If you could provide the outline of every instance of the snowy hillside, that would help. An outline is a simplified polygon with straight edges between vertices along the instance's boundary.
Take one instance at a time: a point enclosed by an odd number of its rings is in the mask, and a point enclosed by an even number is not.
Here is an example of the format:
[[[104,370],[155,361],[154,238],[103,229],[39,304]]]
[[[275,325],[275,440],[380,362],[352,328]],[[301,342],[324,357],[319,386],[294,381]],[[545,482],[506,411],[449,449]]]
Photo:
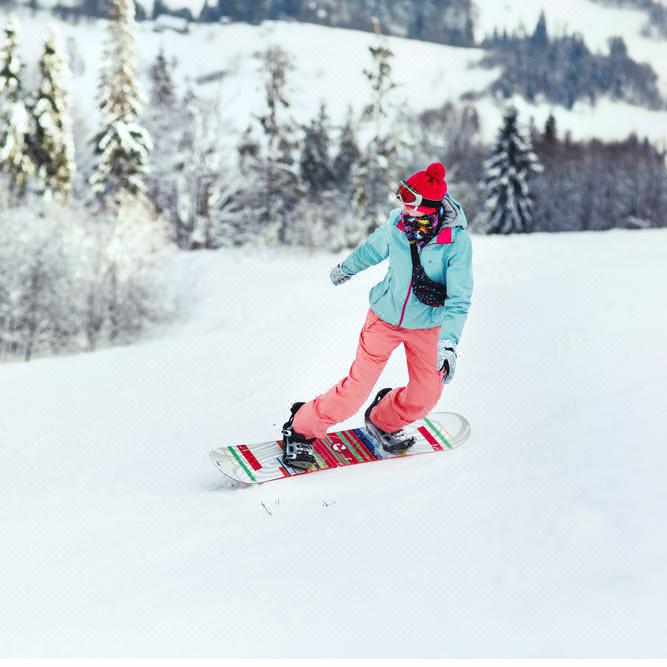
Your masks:
[[[594,50],[606,51],[608,38],[615,36],[622,36],[628,45],[629,53],[637,60],[650,62],[657,68],[662,64],[656,54],[661,54],[664,59],[666,45],[661,41],[641,36],[641,29],[646,21],[646,14],[643,10],[606,6],[592,0],[561,0],[557,3],[538,2],[522,0],[475,0],[479,9],[475,33],[475,41],[481,41],[486,35],[490,35],[494,29],[511,31],[523,26],[527,32],[532,32],[538,20],[540,13],[544,11],[550,32],[557,34],[565,31],[569,33],[578,32],[584,35],[588,47]],[[663,84],[667,85],[667,81],[663,79]]]
[[[295,119],[305,124],[315,115],[321,100],[327,101],[332,118],[340,123],[349,104],[359,113],[368,100],[369,87],[361,69],[370,65],[368,47],[376,42],[370,33],[289,22],[266,22],[260,26],[242,25],[191,24],[189,34],[154,33],[151,21],[139,24],[140,61],[145,72],[162,45],[168,56],[178,58],[178,78],[194,80],[201,93],[218,99],[225,122],[233,134],[246,128],[252,113],[260,111],[262,104],[261,80],[253,54],[263,45],[279,44],[293,56],[296,70],[291,79],[290,98]],[[412,104],[417,90],[424,99],[429,107],[483,91],[499,76],[499,69],[483,69],[478,66],[484,50],[439,45],[389,36],[388,42],[395,55],[393,66],[394,78]],[[659,77],[659,88],[667,95],[667,42],[644,38],[639,33],[644,20],[638,11],[609,9],[585,0],[570,1],[546,7],[550,31],[565,28],[582,31],[591,48],[605,52],[607,36],[623,34],[631,58],[651,63]],[[622,102],[601,100],[595,108],[579,101],[571,111],[547,103],[531,104],[517,97],[515,102],[525,123],[531,115],[541,127],[552,110],[562,131],[570,130],[573,137],[625,138],[632,131],[661,143],[667,140],[666,126],[667,112],[649,110]],[[98,123],[94,95],[97,86],[105,21],[75,25],[61,23],[62,32],[75,41],[86,71],[76,76],[74,93],[91,133]],[[517,26],[522,19],[531,31],[543,4],[506,0],[502,3],[480,2],[479,38],[493,31],[493,26]],[[26,61],[34,63],[52,16],[42,11],[35,18],[23,13],[24,31],[35,38],[23,45]],[[475,103],[482,118],[482,135],[488,142],[495,138],[502,110],[502,103],[487,96]]]
[[[438,407],[465,413],[473,425],[473,439],[457,452],[331,471],[253,488],[233,488],[208,461],[208,449],[227,443],[276,436],[292,400],[306,400],[336,382],[349,368],[367,307],[367,292],[386,269],[378,265],[334,289],[327,272],[338,256],[322,253],[296,256],[291,250],[180,254],[173,271],[188,278],[189,317],[162,337],[130,347],[0,366],[0,526],[0,653],[3,657],[442,656],[662,656],[667,650],[663,626],[667,607],[667,539],[662,528],[667,510],[666,313],[663,307],[667,233],[654,231],[474,238],[476,290],[455,381],[446,387]],[[407,377],[403,352],[398,350],[376,387],[397,386]],[[346,423],[359,424],[362,412]]]

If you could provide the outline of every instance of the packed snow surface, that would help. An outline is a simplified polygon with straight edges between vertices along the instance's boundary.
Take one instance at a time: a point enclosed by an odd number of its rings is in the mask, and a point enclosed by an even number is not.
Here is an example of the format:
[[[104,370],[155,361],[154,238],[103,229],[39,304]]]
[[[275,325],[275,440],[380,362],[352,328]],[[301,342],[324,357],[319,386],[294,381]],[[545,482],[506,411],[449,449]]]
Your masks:
[[[667,613],[667,411],[667,315],[665,304],[667,230],[474,238],[476,289],[455,380],[446,386],[437,409],[461,412],[472,422],[473,438],[458,451],[334,470],[254,487],[233,486],[207,459],[212,447],[276,438],[291,403],[325,391],[348,371],[367,309],[367,290],[384,275],[385,265],[374,266],[338,288],[330,285],[328,269],[345,254],[258,250],[183,253],[175,258],[172,276],[184,288],[187,304],[182,321],[144,343],[86,354],[0,365],[0,656],[5,657],[296,657],[300,656],[659,657],[667,652],[664,620]],[[375,389],[404,384],[407,365],[401,348],[395,352]],[[364,408],[344,425],[360,425]]]

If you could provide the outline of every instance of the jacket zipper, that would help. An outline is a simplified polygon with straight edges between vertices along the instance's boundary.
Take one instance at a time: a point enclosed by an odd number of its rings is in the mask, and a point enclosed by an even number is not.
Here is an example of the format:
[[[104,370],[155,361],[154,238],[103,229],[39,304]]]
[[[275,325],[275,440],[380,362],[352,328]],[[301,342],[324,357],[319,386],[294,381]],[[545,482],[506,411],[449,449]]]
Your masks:
[[[404,302],[400,320],[399,321],[397,326],[401,326],[403,320],[407,302],[409,298],[412,288],[412,279],[410,283],[409,289]]]
[[[400,319],[397,325],[397,326],[401,326],[402,322],[404,318],[404,315],[407,303],[412,290],[412,279],[411,277],[409,288],[404,302]],[[421,257],[421,253],[419,248],[418,247],[418,253]]]

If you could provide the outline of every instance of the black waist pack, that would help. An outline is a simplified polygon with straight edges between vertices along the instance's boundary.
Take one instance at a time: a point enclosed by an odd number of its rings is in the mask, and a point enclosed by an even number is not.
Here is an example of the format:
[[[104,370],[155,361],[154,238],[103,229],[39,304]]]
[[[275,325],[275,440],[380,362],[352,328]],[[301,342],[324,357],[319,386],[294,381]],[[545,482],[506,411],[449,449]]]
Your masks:
[[[426,305],[433,307],[443,307],[447,295],[446,286],[431,280],[427,275],[420,261],[418,251],[415,243],[410,244],[412,263],[412,282],[414,294],[418,300]]]

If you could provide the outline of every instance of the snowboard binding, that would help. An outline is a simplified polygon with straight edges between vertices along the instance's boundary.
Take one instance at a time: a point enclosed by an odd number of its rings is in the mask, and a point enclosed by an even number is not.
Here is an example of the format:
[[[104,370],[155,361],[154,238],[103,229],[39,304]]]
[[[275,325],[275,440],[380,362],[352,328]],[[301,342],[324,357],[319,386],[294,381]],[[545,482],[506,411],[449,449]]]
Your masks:
[[[286,464],[296,468],[307,469],[311,468],[316,462],[313,452],[312,444],[316,438],[307,439],[305,436],[294,431],[292,424],[296,413],[304,404],[304,402],[297,402],[292,405],[291,409],[291,415],[288,421],[283,425],[282,430],[284,449],[283,462]]]
[[[400,452],[408,449],[415,444],[415,438],[412,436],[407,436],[402,429],[391,433],[382,430],[373,423],[370,418],[370,414],[372,410],[386,394],[390,392],[392,388],[384,388],[378,392],[374,400],[365,412],[365,419],[366,431],[379,443],[385,451],[392,453]]]

